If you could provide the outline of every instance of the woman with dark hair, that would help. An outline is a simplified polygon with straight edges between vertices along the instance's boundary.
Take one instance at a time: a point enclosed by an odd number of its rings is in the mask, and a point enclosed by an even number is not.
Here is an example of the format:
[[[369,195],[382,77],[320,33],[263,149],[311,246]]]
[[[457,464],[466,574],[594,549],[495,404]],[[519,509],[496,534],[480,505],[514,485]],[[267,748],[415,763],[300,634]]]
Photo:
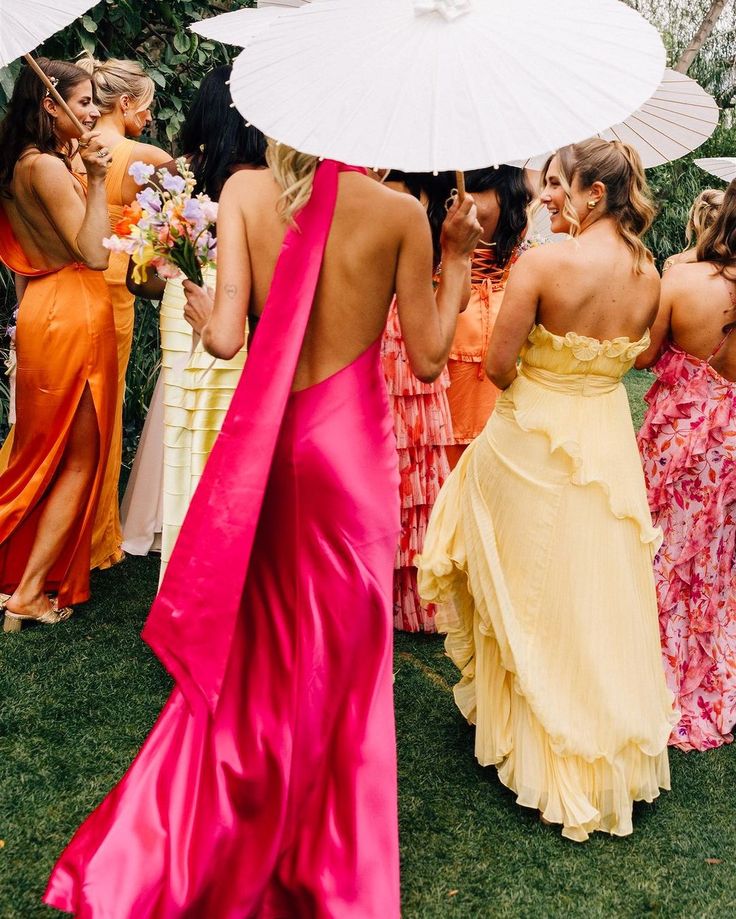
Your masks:
[[[527,211],[533,196],[523,169],[505,165],[500,167],[475,170],[465,174],[466,190],[474,197],[484,234],[473,256],[471,298],[467,309],[459,318],[448,366],[450,385],[448,396],[452,418],[455,446],[448,447],[447,454],[452,469],[469,443],[481,433],[493,410],[499,391],[486,376],[484,367],[493,328],[501,306],[510,270],[521,254],[527,227]]]
[[[382,360],[393,416],[399,459],[401,514],[401,529],[394,570],[393,608],[395,629],[412,632],[434,632],[435,607],[422,604],[417,589],[414,557],[422,551],[424,536],[433,504],[449,472],[446,448],[454,442],[447,393],[449,376],[445,368],[436,381],[429,383],[420,381],[412,371],[400,325],[398,308],[395,301],[389,311],[387,326],[382,341]],[[392,171],[385,183],[399,192],[409,193],[425,206],[431,230],[434,258],[433,270],[436,274],[440,266],[442,228],[447,215],[446,205],[455,185],[455,173],[406,173]]]
[[[8,467],[0,476],[0,588],[4,591],[5,631],[18,631],[24,622],[58,623],[72,615],[67,605],[88,599],[91,536],[114,419],[117,373],[112,303],[102,274],[109,261],[101,240],[109,233],[105,180],[112,157],[92,130],[99,115],[89,75],[74,65],[39,58],[38,63],[86,130],[83,136],[30,68],[21,71],[5,118],[0,125],[0,259],[25,281],[18,285],[21,295],[16,334],[17,364],[16,392],[18,421]],[[78,148],[87,171],[86,182],[72,173],[71,157]]]
[[[266,167],[266,137],[257,129],[248,125],[233,106],[228,86],[232,68],[227,64],[210,71],[203,80],[193,102],[181,131],[180,140],[182,151],[190,160],[190,166],[196,177],[198,190],[207,194],[214,200],[218,200],[223,186],[233,171],[246,165],[251,168]]]
[[[143,556],[153,548],[162,550],[162,577],[192,496],[225,416],[245,363],[246,346],[230,361],[212,359],[192,337],[192,330],[184,318],[185,295],[179,278],[166,283],[154,277],[141,287],[133,287],[140,295],[161,300],[160,318],[161,328],[162,368],[122,506],[124,551]],[[247,124],[232,106],[228,83],[232,68],[222,65],[204,77],[182,129],[181,146],[197,181],[197,190],[217,201],[227,178],[241,169],[265,168],[266,139],[261,132]],[[216,278],[214,272],[206,281],[214,289]]]
[[[657,380],[646,397],[649,405],[638,439],[654,523],[662,528],[664,539],[654,561],[663,660],[667,678],[681,716],[669,742],[683,750],[708,750],[732,742],[736,715],[736,424],[736,340],[732,333],[736,320],[736,183],[730,185],[712,223],[698,237],[696,262],[676,262],[664,275],[660,309],[652,334],[651,346],[636,363],[640,368],[655,365]]]

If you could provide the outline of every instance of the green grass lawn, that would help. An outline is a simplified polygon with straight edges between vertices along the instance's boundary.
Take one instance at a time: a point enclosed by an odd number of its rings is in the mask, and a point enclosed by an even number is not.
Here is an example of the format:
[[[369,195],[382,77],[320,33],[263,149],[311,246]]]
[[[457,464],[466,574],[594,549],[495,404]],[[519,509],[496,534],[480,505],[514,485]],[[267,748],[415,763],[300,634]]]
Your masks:
[[[634,836],[622,840],[597,834],[584,846],[563,840],[556,829],[541,825],[533,812],[518,808],[492,769],[480,769],[473,758],[473,734],[454,706],[450,689],[457,676],[438,638],[398,635],[396,646],[396,696],[400,774],[403,904],[405,917],[689,917],[736,917],[736,746],[705,754],[671,753],[673,790],[652,806],[638,806]],[[157,561],[131,558],[125,564],[93,577],[94,598],[65,626],[0,638],[0,919],[32,919],[56,914],[39,904],[52,863],[78,824],[124,772],[152,725],[169,691],[170,680],[138,636],[157,583]],[[640,418],[641,396],[651,378],[637,373],[626,380],[636,420]]]

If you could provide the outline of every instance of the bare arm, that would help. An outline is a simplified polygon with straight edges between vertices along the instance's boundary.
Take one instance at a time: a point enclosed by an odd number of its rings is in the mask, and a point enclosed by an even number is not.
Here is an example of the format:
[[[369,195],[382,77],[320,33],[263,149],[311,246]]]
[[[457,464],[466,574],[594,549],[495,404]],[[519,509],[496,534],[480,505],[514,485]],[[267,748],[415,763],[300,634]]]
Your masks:
[[[235,194],[227,189],[227,183],[220,198],[218,217],[218,234],[217,285],[214,297],[208,288],[200,288],[188,280],[184,284],[187,301],[185,317],[195,330],[200,332],[204,348],[215,357],[228,360],[234,357],[244,346],[247,315],[251,292],[251,275],[245,219]]]
[[[470,294],[470,258],[480,235],[475,206],[469,195],[462,204],[457,201],[449,213],[443,229],[442,246],[442,271],[439,285],[435,295],[432,284],[432,250],[431,233],[424,209],[413,200],[407,210],[406,226],[400,249],[396,280],[397,307],[405,345],[413,372],[423,382],[432,382],[437,378],[446,364],[455,331],[458,313],[466,307]]]
[[[74,185],[75,181],[61,160],[49,155],[41,155],[33,162],[30,173],[31,184],[37,200],[70,256],[93,270],[104,270],[108,266],[109,254],[102,244],[102,239],[110,235],[110,229],[105,184],[105,177],[111,161],[109,155],[100,158],[99,153],[103,149],[94,133],[86,133],[80,140],[88,145],[83,148],[83,157],[87,171],[87,191],[86,202],[81,199]]]
[[[635,365],[636,369],[645,369],[654,365],[659,358],[666,342],[669,338],[672,318],[673,296],[674,291],[679,281],[679,271],[674,264],[664,276],[662,280],[659,309],[655,321],[651,328],[651,342],[649,348],[636,359]]]
[[[522,348],[535,322],[540,296],[542,267],[539,263],[544,258],[542,249],[527,252],[513,268],[510,274],[501,308],[493,331],[486,362],[486,372],[491,381],[501,390],[508,388],[517,376],[517,361]]]

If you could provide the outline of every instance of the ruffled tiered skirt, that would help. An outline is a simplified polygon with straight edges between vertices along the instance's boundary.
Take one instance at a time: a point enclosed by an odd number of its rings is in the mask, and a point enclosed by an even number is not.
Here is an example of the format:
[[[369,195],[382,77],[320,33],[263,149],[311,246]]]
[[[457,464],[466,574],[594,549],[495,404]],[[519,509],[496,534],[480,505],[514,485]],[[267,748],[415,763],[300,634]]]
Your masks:
[[[647,395],[649,407],[639,438],[651,512],[656,523],[663,528],[664,540],[654,564],[664,665],[669,685],[676,697],[681,718],[669,742],[684,750],[707,750],[732,741],[736,715],[736,384],[722,378],[707,364],[671,346],[656,366],[658,380]]]
[[[413,375],[401,334],[395,302],[391,308],[386,331],[382,341],[382,359],[393,417],[399,457],[401,506],[401,534],[395,562],[393,603],[395,628],[411,632],[435,632],[435,606],[422,603],[417,591],[415,558],[422,550],[431,511],[441,488],[450,471],[445,448],[454,443],[447,391],[450,380],[446,369],[433,384],[422,383]]]
[[[593,397],[555,392],[523,376],[500,398],[485,431],[469,447],[438,498],[419,565],[419,588],[424,601],[444,604],[437,616],[438,629],[447,633],[446,650],[463,675],[455,690],[457,704],[469,722],[476,725],[476,756],[482,765],[496,765],[502,782],[515,792],[519,804],[540,810],[547,820],[563,825],[563,836],[583,842],[594,829],[622,836],[632,832],[632,801],[651,801],[670,784],[666,742],[675,720],[660,661],[655,594],[651,566],[660,535],[652,526],[625,393],[620,385]]]

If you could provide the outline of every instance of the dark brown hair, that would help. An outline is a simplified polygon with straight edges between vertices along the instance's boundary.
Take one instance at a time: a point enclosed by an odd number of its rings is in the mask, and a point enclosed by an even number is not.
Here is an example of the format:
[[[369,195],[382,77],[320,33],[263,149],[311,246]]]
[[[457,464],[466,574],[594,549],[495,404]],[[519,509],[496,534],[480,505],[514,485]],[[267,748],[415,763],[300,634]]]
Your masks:
[[[41,152],[68,158],[72,152],[71,148],[63,150],[55,130],[55,120],[42,106],[47,93],[46,88],[34,71],[26,65],[21,72],[16,82],[6,115],[0,124],[0,196],[9,197],[15,166],[22,151],[31,145]],[[82,82],[91,80],[89,74],[75,65],[64,62],[38,58],[37,63],[47,76],[56,81],[56,89],[66,102],[74,89]]]
[[[736,179],[727,188],[721,206],[713,223],[702,233],[697,246],[697,260],[714,264],[720,274],[729,280],[736,280]]]

